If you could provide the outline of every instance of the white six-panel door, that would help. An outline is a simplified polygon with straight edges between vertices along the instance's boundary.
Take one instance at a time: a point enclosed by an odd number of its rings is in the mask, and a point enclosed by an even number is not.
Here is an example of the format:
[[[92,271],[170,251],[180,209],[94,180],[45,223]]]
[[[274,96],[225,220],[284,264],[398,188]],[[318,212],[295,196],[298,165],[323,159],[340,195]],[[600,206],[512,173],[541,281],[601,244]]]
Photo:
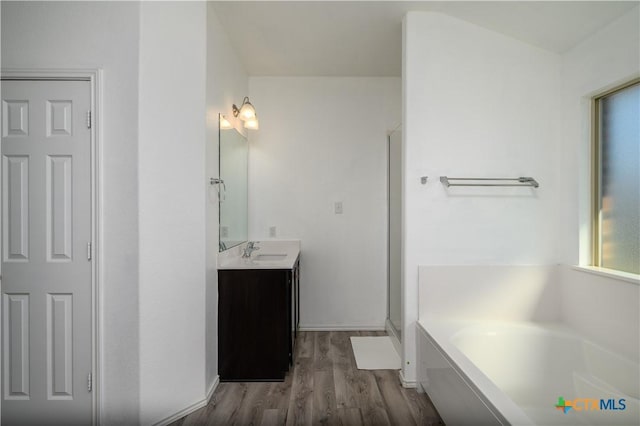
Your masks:
[[[92,367],[92,287],[89,245],[91,237],[91,136],[87,118],[91,100],[90,83],[86,81],[5,81],[1,81],[2,184],[2,425],[21,424],[92,424],[92,401],[87,379]]]

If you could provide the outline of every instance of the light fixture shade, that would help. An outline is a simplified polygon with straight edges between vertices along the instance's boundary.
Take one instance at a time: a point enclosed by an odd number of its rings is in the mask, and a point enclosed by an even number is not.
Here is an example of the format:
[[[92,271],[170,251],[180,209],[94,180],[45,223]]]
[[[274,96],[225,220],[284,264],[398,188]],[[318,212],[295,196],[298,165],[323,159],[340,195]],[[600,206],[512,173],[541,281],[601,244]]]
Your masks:
[[[220,115],[220,122],[219,120],[220,129],[230,129],[234,127],[232,125],[224,115]]]
[[[246,97],[243,102],[239,111],[239,118],[244,121],[255,119],[256,115],[255,109],[251,103],[249,101],[248,97]]]
[[[251,130],[258,130],[259,128],[259,123],[257,118],[258,117],[254,115],[254,118],[247,120],[244,123],[244,127]]]

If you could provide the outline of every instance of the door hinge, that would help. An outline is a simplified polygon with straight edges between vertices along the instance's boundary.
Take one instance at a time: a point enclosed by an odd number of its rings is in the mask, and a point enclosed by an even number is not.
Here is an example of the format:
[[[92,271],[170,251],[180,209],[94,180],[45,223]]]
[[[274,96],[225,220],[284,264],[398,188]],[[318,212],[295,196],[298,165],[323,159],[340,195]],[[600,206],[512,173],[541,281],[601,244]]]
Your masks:
[[[87,388],[88,392],[92,392],[92,384],[93,386],[92,379],[92,373],[89,373],[87,377]]]
[[[88,129],[91,129],[92,125],[92,119],[91,121],[92,115],[91,110],[88,110],[86,116],[87,120],[86,124]]]
[[[90,261],[92,260],[92,244],[93,243],[89,242],[87,244],[87,260]]]

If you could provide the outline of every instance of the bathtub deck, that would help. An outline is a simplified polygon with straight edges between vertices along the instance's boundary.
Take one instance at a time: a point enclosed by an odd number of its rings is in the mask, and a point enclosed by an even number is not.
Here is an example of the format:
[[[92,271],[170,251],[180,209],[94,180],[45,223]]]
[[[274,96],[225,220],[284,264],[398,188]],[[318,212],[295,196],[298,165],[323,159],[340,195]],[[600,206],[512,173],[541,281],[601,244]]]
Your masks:
[[[637,363],[591,341],[562,322],[511,321],[431,318],[419,321],[418,348],[418,379],[430,394],[444,419],[451,424],[474,424],[472,419],[485,418],[483,424],[552,425],[637,425],[640,418],[640,388],[637,379],[640,375],[640,367]],[[606,401],[613,408],[613,401],[623,401],[618,408],[602,409],[575,409],[567,415],[561,411],[549,409],[553,396],[573,399],[592,398],[596,401]]]
[[[170,426],[205,425],[249,425],[310,425],[314,424],[345,425],[349,426],[366,424],[387,425],[443,425],[442,421],[425,394],[418,394],[415,389],[404,389],[400,384],[397,370],[357,370],[349,336],[386,335],[382,332],[301,332],[297,343],[295,364],[282,383],[221,383],[207,406],[175,422]]]

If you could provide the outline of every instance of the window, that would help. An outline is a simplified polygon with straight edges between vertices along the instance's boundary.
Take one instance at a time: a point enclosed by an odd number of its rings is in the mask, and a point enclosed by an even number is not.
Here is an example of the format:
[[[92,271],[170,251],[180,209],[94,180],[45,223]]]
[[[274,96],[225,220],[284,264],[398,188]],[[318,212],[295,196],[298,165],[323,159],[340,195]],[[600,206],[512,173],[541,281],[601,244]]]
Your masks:
[[[640,80],[636,80],[626,85],[604,94],[594,99],[594,141],[593,188],[593,265],[620,271],[640,274]]]

